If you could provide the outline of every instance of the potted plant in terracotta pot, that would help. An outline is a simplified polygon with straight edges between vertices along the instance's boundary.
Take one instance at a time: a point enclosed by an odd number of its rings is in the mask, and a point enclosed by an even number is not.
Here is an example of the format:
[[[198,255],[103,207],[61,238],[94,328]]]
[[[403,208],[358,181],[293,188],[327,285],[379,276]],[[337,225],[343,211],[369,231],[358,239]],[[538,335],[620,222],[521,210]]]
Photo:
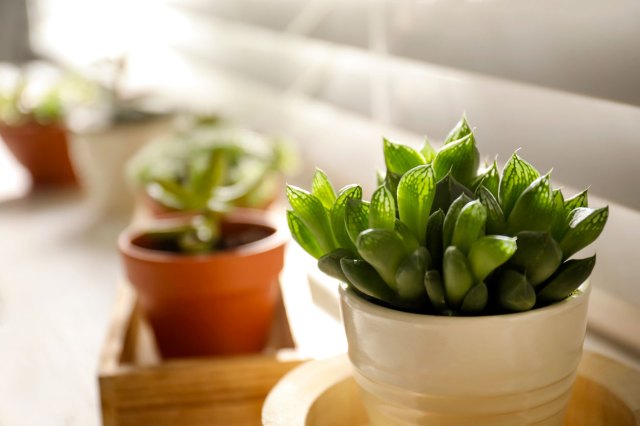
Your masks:
[[[594,266],[595,256],[576,260],[571,257],[598,237],[608,217],[608,208],[588,208],[586,191],[566,200],[561,191],[551,186],[549,173],[543,175],[515,153],[500,172],[495,163],[478,172],[479,157],[473,132],[464,117],[447,137],[438,152],[427,142],[420,151],[384,140],[385,171],[370,201],[364,201],[361,187],[352,185],[335,192],[325,174],[317,170],[310,192],[289,185],[287,191],[292,208],[287,215],[293,238],[318,261],[319,269],[343,282],[340,291],[342,313],[354,373],[372,424],[477,425],[561,425],[582,350],[590,285],[587,280]]]
[[[65,118],[69,104],[77,100],[78,91],[75,78],[63,74],[49,66],[32,64],[30,68],[21,71],[15,70],[15,75],[11,83],[0,92],[0,136],[13,155],[28,171],[32,179],[33,188],[54,185],[75,185],[77,181],[68,150],[68,139]]]
[[[231,144],[191,145],[184,151],[185,146],[178,144],[181,148],[174,152],[163,147],[155,165],[159,170],[146,170],[145,184],[154,200],[177,211],[173,216],[140,229],[132,228],[124,231],[119,238],[119,246],[128,279],[137,291],[139,303],[154,332],[160,351],[165,358],[194,356],[225,355],[260,351],[266,343],[279,293],[278,275],[282,267],[286,235],[271,214],[265,211],[235,208],[254,190],[261,185],[261,180],[237,176],[238,147]],[[169,152],[177,154],[164,163],[159,159]],[[169,167],[170,173],[164,175],[164,166]],[[260,168],[257,162],[253,162],[254,168]]]

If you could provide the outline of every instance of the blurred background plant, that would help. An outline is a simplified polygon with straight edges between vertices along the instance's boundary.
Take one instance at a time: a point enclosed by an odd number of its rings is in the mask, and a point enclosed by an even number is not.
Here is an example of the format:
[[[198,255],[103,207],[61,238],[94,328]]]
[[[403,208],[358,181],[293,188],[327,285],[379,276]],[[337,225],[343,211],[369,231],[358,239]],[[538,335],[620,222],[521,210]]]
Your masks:
[[[127,167],[129,180],[144,196],[163,207],[178,214],[187,214],[190,218],[189,224],[181,227],[154,233],[155,238],[163,241],[175,250],[190,252],[207,252],[221,247],[220,222],[223,217],[237,207],[265,209],[277,198],[285,173],[289,173],[296,167],[296,156],[290,144],[282,139],[270,139],[248,130],[234,127],[216,116],[206,115],[190,115],[182,118],[174,135],[170,137],[148,145],[135,156]]]
[[[58,122],[63,122],[71,111],[81,106],[91,105],[100,102],[104,95],[99,85],[77,74],[65,71],[53,65],[43,62],[31,62],[20,68],[6,65],[0,70],[0,121],[6,125],[18,125],[33,121],[43,124]]]

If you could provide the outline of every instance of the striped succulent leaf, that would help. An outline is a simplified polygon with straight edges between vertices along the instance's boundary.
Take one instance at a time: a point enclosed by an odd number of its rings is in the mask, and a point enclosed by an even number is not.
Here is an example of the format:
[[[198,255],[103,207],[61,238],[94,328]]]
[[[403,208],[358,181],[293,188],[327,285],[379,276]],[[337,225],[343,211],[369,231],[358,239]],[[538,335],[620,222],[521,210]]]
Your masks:
[[[293,238],[305,251],[315,258],[321,257],[325,252],[312,232],[296,214],[292,211],[288,209],[287,216],[288,226]]]
[[[362,196],[362,188],[357,185],[349,185],[341,190],[330,212],[331,226],[337,242],[340,247],[349,249],[355,252],[356,248],[347,231],[345,223],[345,214],[348,201],[353,200],[361,200]]]
[[[316,169],[312,182],[312,189],[311,193],[319,199],[327,210],[331,210],[336,200],[336,195],[334,190],[328,178],[324,172],[320,169]]]
[[[499,187],[499,200],[505,217],[508,217],[517,200],[525,189],[535,181],[540,176],[537,170],[527,162],[522,159],[515,152],[504,167]]]
[[[601,233],[607,221],[609,212],[608,207],[596,209],[586,208],[581,207],[573,210],[569,216],[569,220],[568,229],[560,243],[563,254],[563,258],[567,259],[580,250],[593,242]]]
[[[369,228],[380,228],[393,229],[396,218],[396,207],[394,198],[390,192],[383,186],[379,186],[373,194],[371,199],[369,215]]]
[[[465,115],[460,119],[460,120],[454,127],[447,136],[444,141],[445,145],[456,141],[472,133],[472,130]]]
[[[348,235],[354,245],[361,232],[368,229],[369,217],[369,203],[366,202],[359,199],[352,199],[347,202],[345,213],[345,225]]]
[[[425,160],[421,153],[408,146],[391,142],[385,138],[383,141],[383,149],[386,167],[388,171],[395,174],[402,175],[417,166],[425,164]]]
[[[487,169],[474,180],[473,188],[475,192],[480,186],[484,186],[497,200],[499,196],[500,173],[499,172],[496,161],[494,161],[491,167]]]
[[[419,242],[424,242],[426,237],[426,229],[431,207],[435,194],[435,178],[433,170],[430,165],[422,165],[414,168],[407,172],[401,179],[398,186],[397,199],[400,220],[406,224]]]
[[[476,175],[479,163],[479,155],[477,150],[473,133],[470,133],[460,139],[446,144],[438,153],[433,161],[433,166],[436,178],[439,180],[443,178],[449,173],[464,185],[470,187]]]
[[[538,178],[529,185],[521,194],[516,201],[513,208],[508,217],[507,223],[510,233],[515,234],[523,230],[542,231],[548,231],[551,227],[554,217],[554,199],[550,184],[550,178],[548,174]]]
[[[566,298],[580,286],[590,275],[595,265],[596,258],[595,255],[588,258],[576,260],[570,260],[563,263],[554,275],[548,282],[544,284],[538,295],[539,300],[543,303],[550,303],[562,300]]]
[[[300,188],[288,184],[286,192],[289,202],[296,215],[312,233],[324,254],[338,247],[334,239],[331,227],[328,213],[319,199],[312,194]]]
[[[476,194],[478,199],[486,209],[487,216],[486,223],[486,232],[489,234],[504,234],[507,228],[506,223],[502,209],[496,198],[494,196],[483,184],[478,189]]]

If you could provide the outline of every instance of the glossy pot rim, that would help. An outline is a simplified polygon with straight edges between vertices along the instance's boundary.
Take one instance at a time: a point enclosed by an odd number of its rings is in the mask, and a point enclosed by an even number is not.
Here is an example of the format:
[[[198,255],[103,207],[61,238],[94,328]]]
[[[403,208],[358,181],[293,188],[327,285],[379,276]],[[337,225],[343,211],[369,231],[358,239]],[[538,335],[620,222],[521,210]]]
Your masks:
[[[571,310],[588,301],[591,288],[589,278],[578,287],[579,292],[563,300],[544,307],[522,312],[477,316],[444,316],[405,312],[382,306],[369,301],[359,295],[345,284],[340,282],[339,291],[343,304],[356,311],[360,311],[399,323],[406,323],[451,326],[462,326],[469,324],[490,323],[500,321],[530,321],[545,316],[559,314]]]
[[[210,253],[192,254],[176,253],[145,248],[135,244],[135,240],[151,230],[170,223],[175,224],[181,221],[174,218],[168,219],[160,219],[153,222],[161,226],[156,227],[151,226],[139,227],[131,226],[123,230],[118,237],[118,247],[121,253],[130,258],[152,263],[191,263],[195,264],[216,261],[224,262],[228,258],[248,257],[275,250],[284,245],[288,240],[288,234],[274,213],[251,209],[238,209],[224,218],[227,223],[256,225],[271,228],[274,232],[266,237],[250,243],[244,244],[235,248],[222,251],[215,251]]]

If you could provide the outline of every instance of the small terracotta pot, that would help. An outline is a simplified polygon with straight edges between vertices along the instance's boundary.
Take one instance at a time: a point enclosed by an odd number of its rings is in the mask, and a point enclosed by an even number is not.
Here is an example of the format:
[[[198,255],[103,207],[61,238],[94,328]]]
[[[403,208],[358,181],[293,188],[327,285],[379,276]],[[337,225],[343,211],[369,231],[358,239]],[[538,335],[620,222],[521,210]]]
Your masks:
[[[226,235],[253,228],[268,235],[262,239],[228,250],[200,255],[188,255],[145,248],[149,243],[142,231],[126,230],[119,236],[119,247],[128,279],[136,289],[140,306],[152,326],[160,351],[165,358],[239,354],[260,351],[266,345],[279,293],[278,275],[283,266],[286,235],[271,217],[262,212],[246,210],[237,212],[223,223],[222,232]]]
[[[67,132],[61,123],[42,124],[32,121],[23,124],[15,125],[0,124],[0,135],[9,149],[15,157],[30,173],[34,187],[53,185],[73,185],[77,184],[76,176],[68,153]]]

